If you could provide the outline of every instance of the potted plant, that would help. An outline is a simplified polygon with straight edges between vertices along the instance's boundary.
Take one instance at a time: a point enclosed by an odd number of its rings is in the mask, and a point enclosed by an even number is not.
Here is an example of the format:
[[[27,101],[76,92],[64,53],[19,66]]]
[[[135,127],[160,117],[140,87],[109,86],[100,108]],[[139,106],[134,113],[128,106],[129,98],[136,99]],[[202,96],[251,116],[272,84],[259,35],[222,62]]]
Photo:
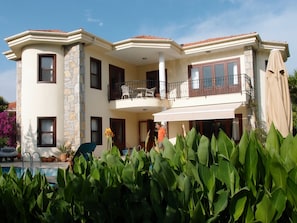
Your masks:
[[[71,151],[71,144],[69,143],[65,143],[61,145],[58,148],[61,153],[60,154],[60,160],[63,162],[65,162],[67,159]]]

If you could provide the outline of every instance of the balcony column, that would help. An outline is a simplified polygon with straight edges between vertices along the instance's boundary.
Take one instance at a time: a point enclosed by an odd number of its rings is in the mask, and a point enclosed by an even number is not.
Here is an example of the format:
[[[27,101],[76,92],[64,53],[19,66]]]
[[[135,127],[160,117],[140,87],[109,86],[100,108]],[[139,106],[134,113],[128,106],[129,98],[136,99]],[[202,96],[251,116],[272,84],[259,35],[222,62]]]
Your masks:
[[[166,82],[165,75],[165,61],[164,56],[162,52],[160,52],[159,55],[159,85],[160,97],[161,99],[165,99],[166,97],[166,84],[165,80]]]

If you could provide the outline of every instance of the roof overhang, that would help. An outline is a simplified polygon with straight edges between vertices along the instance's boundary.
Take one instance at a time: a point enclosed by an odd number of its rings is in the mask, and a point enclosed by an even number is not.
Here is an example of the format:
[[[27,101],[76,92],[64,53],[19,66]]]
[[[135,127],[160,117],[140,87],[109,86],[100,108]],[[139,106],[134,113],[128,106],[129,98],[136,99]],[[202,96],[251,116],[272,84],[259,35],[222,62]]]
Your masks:
[[[147,38],[149,39],[141,38],[132,38],[117,42],[113,44],[113,50],[107,54],[111,56],[135,65],[140,65],[158,63],[160,59],[160,52],[166,61],[181,58],[183,54],[181,47],[177,43],[170,39],[158,38],[160,39],[155,39]]]
[[[76,43],[82,43],[87,45],[91,45],[95,46],[100,47],[106,50],[112,50],[112,44],[94,35],[87,32],[82,29],[80,29],[70,32],[65,32],[54,30],[53,31],[49,30],[29,30],[7,38],[5,40],[9,46],[10,50],[3,53],[8,59],[16,60],[20,58],[23,47],[30,45],[37,44],[61,45],[70,45]]]
[[[157,113],[153,114],[155,123],[156,122],[160,122],[165,121],[163,122],[174,121],[178,121],[201,120],[224,119],[233,119],[235,116],[235,110],[241,106],[241,103],[229,103],[227,104],[221,104],[209,105],[197,106],[177,108],[173,108]]]
[[[256,33],[252,33],[252,34],[241,35],[232,37],[221,38],[217,40],[212,40],[199,42],[185,45],[183,48],[185,55],[189,55],[198,54],[209,52],[217,52],[227,50],[233,48],[231,49],[243,48],[247,46],[257,47],[260,40],[260,36]]]

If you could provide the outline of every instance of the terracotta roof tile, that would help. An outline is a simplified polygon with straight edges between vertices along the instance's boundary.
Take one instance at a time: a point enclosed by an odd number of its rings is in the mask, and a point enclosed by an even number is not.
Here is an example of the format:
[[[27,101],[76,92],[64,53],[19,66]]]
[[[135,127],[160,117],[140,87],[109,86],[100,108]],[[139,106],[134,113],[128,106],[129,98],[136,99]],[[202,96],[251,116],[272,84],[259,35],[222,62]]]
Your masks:
[[[239,37],[248,35],[252,34],[256,34],[256,32],[251,33],[246,34],[232,35],[223,37],[219,37],[211,38],[205,40],[193,42],[189,43],[181,44],[181,46],[186,47],[199,44],[208,43],[214,42],[217,41],[229,39]]]
[[[40,29],[42,30],[32,30],[30,31],[35,31],[48,32],[53,32],[66,33],[66,32],[59,30],[44,30]]]
[[[145,39],[157,39],[155,40],[159,39],[163,39],[162,40],[166,39],[170,39],[168,38],[159,37],[148,35],[139,35],[141,36],[136,36],[132,38]]]
[[[16,108],[16,102],[11,102],[10,104],[9,102],[7,109],[10,110],[15,110]]]

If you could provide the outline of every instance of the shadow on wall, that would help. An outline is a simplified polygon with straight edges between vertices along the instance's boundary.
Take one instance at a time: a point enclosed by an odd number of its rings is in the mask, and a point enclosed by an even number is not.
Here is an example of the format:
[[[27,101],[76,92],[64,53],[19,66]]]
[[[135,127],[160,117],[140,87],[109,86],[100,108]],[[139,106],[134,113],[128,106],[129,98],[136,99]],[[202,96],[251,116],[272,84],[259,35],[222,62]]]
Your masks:
[[[36,150],[35,149],[37,145],[37,133],[33,133],[31,124],[29,124],[29,127],[27,132],[25,136],[24,135],[25,143],[24,141],[25,147],[26,148],[22,148],[23,153],[24,152],[29,152],[31,153]]]

